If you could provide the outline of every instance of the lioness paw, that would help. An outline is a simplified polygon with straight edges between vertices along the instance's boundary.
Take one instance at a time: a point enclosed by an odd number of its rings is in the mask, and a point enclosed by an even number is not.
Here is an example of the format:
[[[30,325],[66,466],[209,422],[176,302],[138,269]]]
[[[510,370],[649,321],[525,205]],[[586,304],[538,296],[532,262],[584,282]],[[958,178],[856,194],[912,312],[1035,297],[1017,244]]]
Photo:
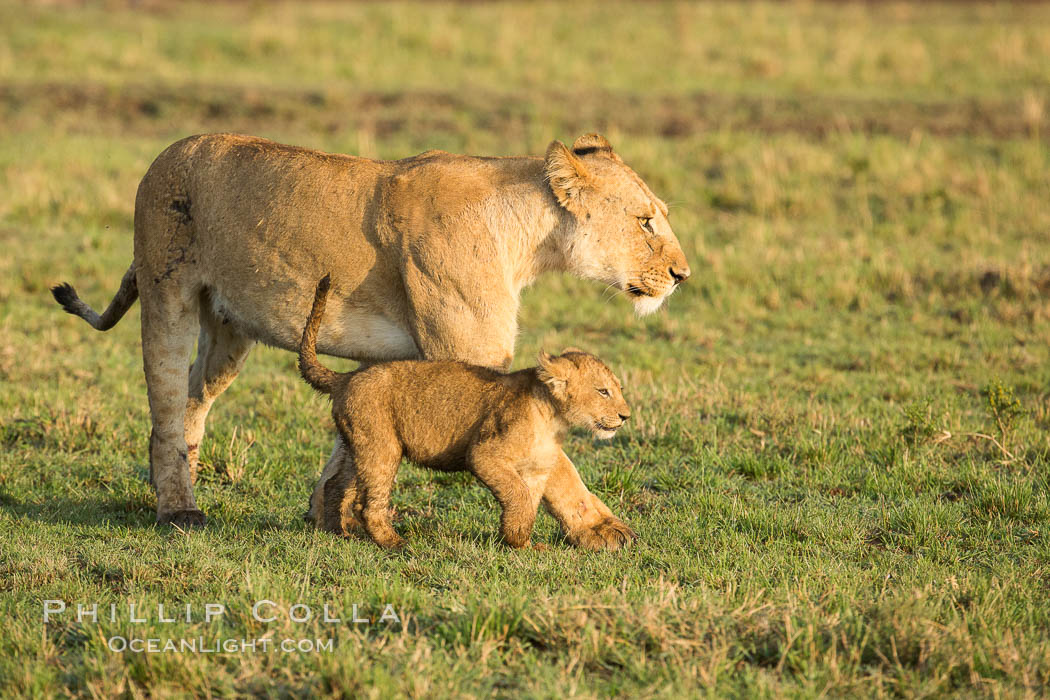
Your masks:
[[[158,524],[169,524],[173,527],[181,530],[185,530],[201,528],[205,526],[207,519],[204,513],[197,509],[191,509],[189,510],[182,510],[171,513],[158,516],[157,520]]]

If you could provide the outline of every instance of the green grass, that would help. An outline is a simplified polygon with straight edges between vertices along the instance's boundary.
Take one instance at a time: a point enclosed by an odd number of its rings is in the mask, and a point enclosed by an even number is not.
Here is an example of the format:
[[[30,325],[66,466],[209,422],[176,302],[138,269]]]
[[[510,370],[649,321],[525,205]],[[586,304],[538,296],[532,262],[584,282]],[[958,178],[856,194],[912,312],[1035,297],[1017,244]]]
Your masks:
[[[1050,10],[1045,6],[967,4],[498,4],[238,3],[129,10],[112,3],[60,8],[4,1],[0,37],[0,538],[0,696],[414,695],[423,696],[937,695],[1025,696],[1050,683],[1050,210],[1044,107],[1050,100]],[[496,539],[497,507],[472,480],[403,467],[395,500],[408,549],[399,554],[313,532],[299,518],[332,441],[327,406],[297,378],[292,355],[260,347],[212,414],[197,494],[211,525],[191,536],[156,528],[147,473],[148,412],[139,354],[138,307],[105,335],[60,312],[46,288],[69,279],[96,309],[109,301],[130,258],[135,186],[153,157],[174,139],[203,130],[238,130],[328,150],[398,158],[430,147],[484,154],[531,153],[598,127],[665,200],[695,274],[662,312],[642,320],[596,285],[564,277],[545,277],[524,296],[516,366],[526,366],[538,349],[577,345],[601,354],[620,374],[634,412],[630,428],[606,445],[575,435],[566,446],[588,484],[641,535],[637,547],[613,554],[571,549],[545,514],[536,527],[545,552],[507,552]],[[113,654],[105,640],[113,637],[334,639],[330,653]],[[41,621],[45,599],[125,606],[116,622]],[[142,607],[194,605],[193,622],[131,624],[126,604]],[[372,618],[394,604],[404,624],[355,626],[346,621],[355,602]],[[273,599],[285,613],[272,624],[250,619],[252,602]],[[225,603],[229,613],[210,625],[200,620],[205,602]],[[313,607],[314,620],[291,623],[286,610],[299,601]],[[326,602],[345,619],[335,626],[317,620]]]

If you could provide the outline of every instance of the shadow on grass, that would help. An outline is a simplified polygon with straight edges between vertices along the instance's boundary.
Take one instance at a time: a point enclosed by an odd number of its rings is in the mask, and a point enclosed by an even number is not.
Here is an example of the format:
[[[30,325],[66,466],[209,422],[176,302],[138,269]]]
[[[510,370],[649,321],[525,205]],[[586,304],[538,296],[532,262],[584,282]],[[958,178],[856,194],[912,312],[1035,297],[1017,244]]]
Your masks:
[[[153,504],[143,499],[134,499],[99,496],[91,496],[80,499],[64,498],[53,498],[43,502],[22,501],[8,494],[0,494],[0,511],[8,514],[14,518],[25,518],[44,523],[89,526],[118,525],[128,527],[146,528],[153,527],[155,519]]]
[[[0,493],[0,513],[4,513],[15,519],[27,519],[46,524],[106,528],[119,527],[170,533],[173,529],[169,526],[156,524],[155,503],[151,498],[106,497],[102,495],[85,497],[80,499],[56,498],[41,502],[22,501],[6,493]],[[246,516],[223,513],[221,507],[210,517],[203,532],[222,532],[230,534],[280,530],[300,530],[309,526],[297,519],[285,519],[267,512]]]

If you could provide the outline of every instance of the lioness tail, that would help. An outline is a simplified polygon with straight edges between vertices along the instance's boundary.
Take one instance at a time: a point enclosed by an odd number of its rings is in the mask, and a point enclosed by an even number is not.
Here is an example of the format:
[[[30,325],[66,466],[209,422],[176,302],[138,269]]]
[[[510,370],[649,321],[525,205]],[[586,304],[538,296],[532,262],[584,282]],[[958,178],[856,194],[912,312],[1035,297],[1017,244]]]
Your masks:
[[[101,316],[80,299],[72,285],[68,283],[64,283],[51,288],[51,292],[55,299],[63,308],[66,312],[80,317],[89,323],[95,330],[106,331],[113,327],[125,314],[138,298],[137,282],[134,262],[123,277],[119,290],[115,296]]]
[[[338,374],[320,364],[316,352],[316,341],[319,328],[325,309],[326,303],[330,288],[330,275],[326,275],[317,285],[315,297],[310,315],[305,326],[299,348],[298,364],[301,376],[316,390],[322,393],[329,394]]]

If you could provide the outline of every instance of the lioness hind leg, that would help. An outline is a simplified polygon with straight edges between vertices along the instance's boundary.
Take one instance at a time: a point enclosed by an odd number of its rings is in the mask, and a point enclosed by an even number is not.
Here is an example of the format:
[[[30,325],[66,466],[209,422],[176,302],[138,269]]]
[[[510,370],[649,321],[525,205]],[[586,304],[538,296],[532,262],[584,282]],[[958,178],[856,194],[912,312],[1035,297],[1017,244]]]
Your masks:
[[[189,392],[185,415],[185,439],[187,446],[188,466],[192,483],[196,481],[200,446],[205,430],[205,424],[210,409],[214,402],[232,383],[241,369],[255,341],[238,333],[216,316],[212,310],[203,305],[200,310],[200,331],[196,359],[189,373]]]
[[[203,525],[206,517],[196,506],[189,472],[188,453],[185,437],[185,417],[188,398],[187,367],[198,325],[195,300],[183,301],[177,298],[165,298],[154,289],[154,294],[142,295],[142,349],[152,425],[150,441],[150,475],[157,497],[157,521],[186,528]],[[174,296],[178,290],[168,290]]]

